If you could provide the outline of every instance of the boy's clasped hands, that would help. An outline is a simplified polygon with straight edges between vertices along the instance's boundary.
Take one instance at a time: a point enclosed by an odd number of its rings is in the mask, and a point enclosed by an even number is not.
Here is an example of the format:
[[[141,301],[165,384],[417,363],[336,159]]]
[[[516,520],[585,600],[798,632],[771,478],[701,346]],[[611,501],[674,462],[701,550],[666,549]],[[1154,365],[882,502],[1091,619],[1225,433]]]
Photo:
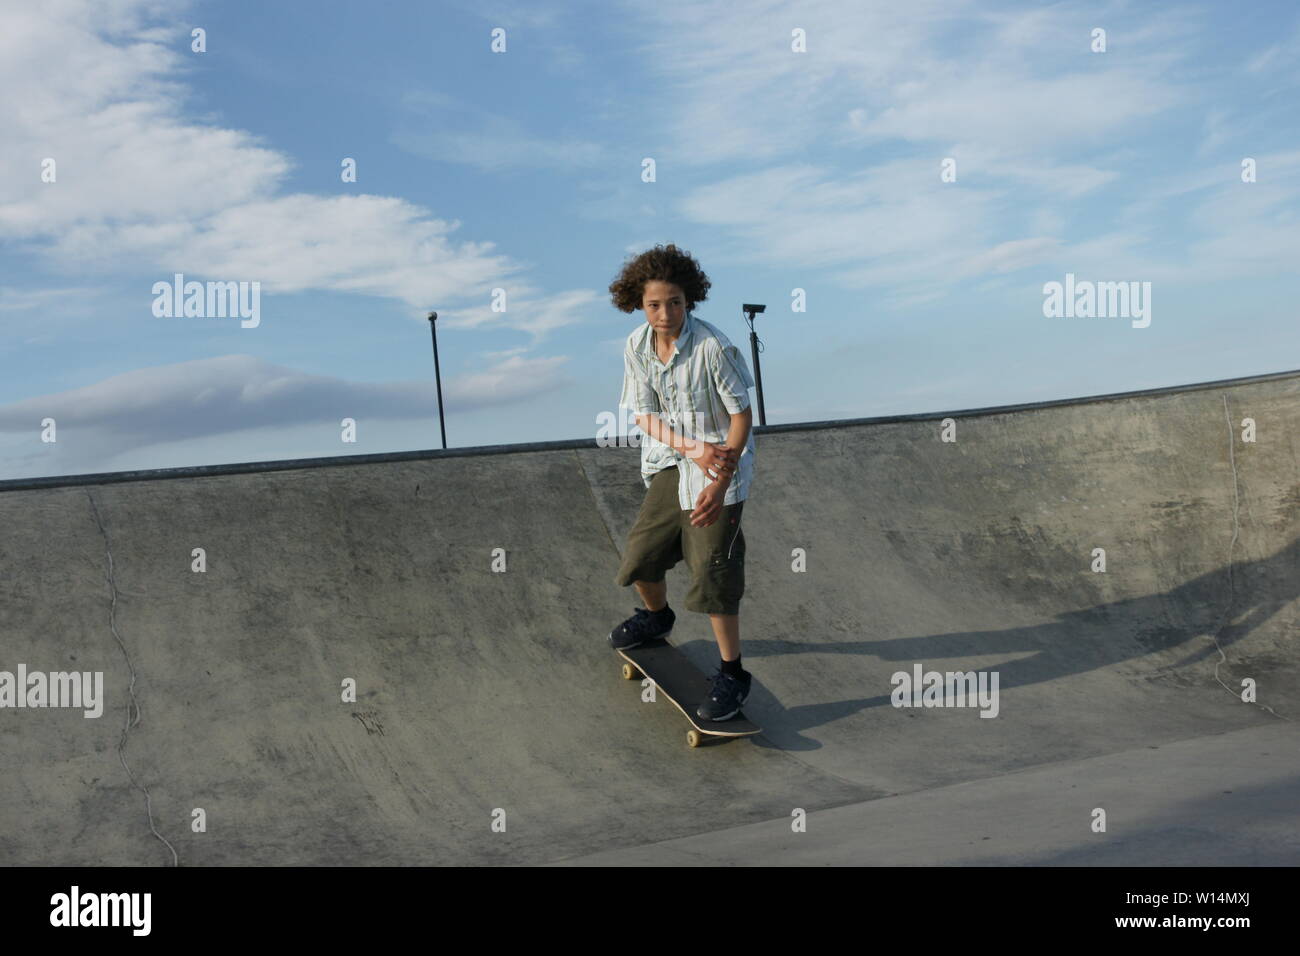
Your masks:
[[[705,527],[713,523],[721,512],[726,489],[738,466],[739,450],[729,448],[725,445],[705,442],[694,442],[695,446],[687,451],[686,455],[703,471],[710,481],[697,499],[691,518],[692,527]]]

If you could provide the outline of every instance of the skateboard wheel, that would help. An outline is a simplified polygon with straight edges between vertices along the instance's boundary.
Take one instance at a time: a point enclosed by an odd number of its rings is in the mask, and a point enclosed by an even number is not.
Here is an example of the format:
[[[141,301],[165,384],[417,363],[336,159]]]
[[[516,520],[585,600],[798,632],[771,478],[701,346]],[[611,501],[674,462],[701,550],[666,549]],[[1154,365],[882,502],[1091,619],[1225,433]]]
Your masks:
[[[688,745],[693,748],[697,748],[701,745],[703,735],[696,730],[693,729],[688,731],[686,737]]]
[[[625,680],[634,680],[639,678],[642,676],[639,670],[633,665],[629,663],[624,663],[622,666],[622,675]]]

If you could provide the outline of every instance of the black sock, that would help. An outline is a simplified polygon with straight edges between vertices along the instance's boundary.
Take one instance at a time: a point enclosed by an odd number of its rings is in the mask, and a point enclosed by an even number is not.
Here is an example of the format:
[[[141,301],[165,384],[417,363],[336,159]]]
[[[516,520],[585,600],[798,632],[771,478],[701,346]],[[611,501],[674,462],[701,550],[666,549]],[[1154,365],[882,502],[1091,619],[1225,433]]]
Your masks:
[[[722,672],[729,675],[737,678],[742,675],[741,658],[739,655],[734,661],[721,660],[721,667]]]
[[[657,611],[651,611],[650,613],[657,615],[666,615],[669,611],[669,605],[665,602],[665,606]]]

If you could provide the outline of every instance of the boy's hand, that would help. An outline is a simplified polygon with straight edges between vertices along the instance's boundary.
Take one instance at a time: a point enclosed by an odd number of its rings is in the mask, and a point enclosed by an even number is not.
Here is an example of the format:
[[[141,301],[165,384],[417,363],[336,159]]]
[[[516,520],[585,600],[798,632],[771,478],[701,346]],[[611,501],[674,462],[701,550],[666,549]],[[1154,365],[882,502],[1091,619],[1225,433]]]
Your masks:
[[[726,484],[714,482],[708,485],[700,494],[697,499],[694,510],[691,515],[691,525],[695,527],[707,527],[717,520],[722,511],[726,488]]]
[[[688,443],[687,450],[682,453],[697,465],[711,481],[723,478],[733,478],[737,470],[738,452],[723,445],[697,441]]]

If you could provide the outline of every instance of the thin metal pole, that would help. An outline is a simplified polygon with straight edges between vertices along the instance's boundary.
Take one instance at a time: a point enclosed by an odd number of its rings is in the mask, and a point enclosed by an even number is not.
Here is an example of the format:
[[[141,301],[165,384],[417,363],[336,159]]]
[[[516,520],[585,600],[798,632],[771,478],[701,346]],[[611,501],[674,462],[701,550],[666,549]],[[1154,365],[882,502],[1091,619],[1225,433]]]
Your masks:
[[[440,374],[436,328],[437,311],[432,311],[427,315],[431,328],[433,351],[435,362],[435,372],[439,417],[443,450],[447,447]]]
[[[759,358],[759,341],[753,325],[755,313],[760,313],[765,311],[763,306],[754,306],[746,305],[743,309],[746,315],[748,324],[751,330],[750,335],[751,352],[755,376],[759,414],[759,424],[766,426],[763,388]]]

